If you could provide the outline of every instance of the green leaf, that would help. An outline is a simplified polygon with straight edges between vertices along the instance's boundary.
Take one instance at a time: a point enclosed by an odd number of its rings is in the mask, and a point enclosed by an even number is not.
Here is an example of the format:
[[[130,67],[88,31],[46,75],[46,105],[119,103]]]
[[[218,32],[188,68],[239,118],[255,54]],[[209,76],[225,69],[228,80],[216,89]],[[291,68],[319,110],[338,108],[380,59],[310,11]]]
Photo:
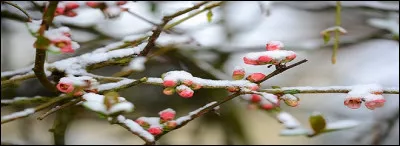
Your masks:
[[[102,119],[106,119],[108,117],[106,115],[98,113],[98,117]]]
[[[211,10],[211,9],[210,9],[207,14],[207,19],[209,23],[210,21],[211,23],[213,14]]]
[[[311,126],[314,131],[314,135],[316,135],[323,131],[324,130],[326,126],[326,122],[323,116],[319,113],[315,113],[309,117],[309,121]]]
[[[331,32],[326,32],[324,33],[323,34],[324,44],[326,45],[330,40],[330,36],[331,38],[330,33]]]
[[[292,90],[286,90],[282,92],[285,94],[296,94],[300,92],[300,90],[294,89]]]
[[[280,89],[282,87],[276,86],[271,86],[273,90],[274,89]]]
[[[40,35],[41,36],[38,36],[34,46],[36,47],[34,48],[41,49],[48,49],[46,48],[50,45],[50,41],[49,39],[45,37]]]

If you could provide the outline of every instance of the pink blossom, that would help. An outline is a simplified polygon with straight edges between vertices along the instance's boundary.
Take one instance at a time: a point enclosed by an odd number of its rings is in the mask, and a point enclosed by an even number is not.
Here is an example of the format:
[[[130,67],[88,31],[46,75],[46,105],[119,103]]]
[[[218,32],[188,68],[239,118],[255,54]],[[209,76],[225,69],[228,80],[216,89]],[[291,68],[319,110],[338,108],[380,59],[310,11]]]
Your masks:
[[[98,2],[93,1],[90,1],[86,2],[86,5],[92,8],[96,8],[101,4]]]
[[[274,108],[274,105],[270,103],[266,103],[262,105],[262,108],[266,110],[270,110]]]
[[[266,46],[266,50],[269,51],[279,50],[284,47],[283,43],[279,41],[271,41],[267,43]]]
[[[254,102],[260,102],[261,100],[261,96],[257,94],[252,94],[251,101]]]
[[[365,99],[365,105],[368,109],[373,110],[376,108],[382,107],[386,101],[383,97],[382,95],[370,94],[364,97]]]
[[[175,89],[173,88],[165,88],[163,91],[164,94],[167,95],[171,95],[175,93]]]
[[[202,85],[200,84],[194,83],[193,82],[191,86],[190,86],[192,90],[197,90],[202,88]]]
[[[159,113],[161,120],[165,121],[169,121],[174,119],[175,117],[175,113],[176,115],[175,111],[171,110],[167,110],[169,109],[162,111]]]
[[[193,81],[189,80],[187,80],[187,79],[182,82],[182,83],[187,86],[191,86],[193,83]]]
[[[64,93],[69,93],[73,91],[74,89],[73,82],[71,81],[65,81],[63,82],[59,82],[56,87],[57,87],[58,90]]]
[[[296,54],[294,53],[286,57],[286,59],[291,60],[295,59],[296,58]]]
[[[255,73],[251,74],[251,75],[247,77],[247,81],[248,80],[252,82],[258,82],[262,80],[266,77],[264,74],[260,73]]]
[[[243,68],[239,68],[235,70],[234,69],[232,76],[233,79],[235,80],[239,80],[244,78],[245,74],[245,72]]]
[[[166,87],[173,87],[177,85],[177,82],[173,80],[164,80],[163,85]]]
[[[350,108],[352,109],[356,109],[360,108],[362,101],[361,97],[346,97],[345,102],[344,100],[344,105],[345,105]]]
[[[239,91],[239,88],[238,87],[230,86],[231,87],[227,87],[227,90],[230,92],[235,92]]]
[[[258,65],[258,62],[255,60],[249,59],[246,57],[243,58],[245,64],[254,65]]]
[[[173,129],[177,126],[177,122],[175,121],[168,121],[165,125],[166,128],[169,129]]]
[[[266,56],[260,56],[258,59],[259,62],[263,64],[265,64],[270,63],[273,59],[271,57],[264,55]]]
[[[66,10],[70,10],[75,9],[79,7],[79,4],[76,2],[66,2],[65,6]]]
[[[182,97],[187,98],[191,98],[193,96],[194,92],[194,91],[189,88],[190,89],[186,89],[179,92],[177,93]]]
[[[52,43],[54,43],[56,47],[60,48],[61,52],[66,53],[73,53],[74,51],[74,49],[72,47],[71,40],[53,40]]]
[[[158,135],[162,133],[163,132],[161,128],[157,126],[153,126],[149,128],[148,131],[150,133],[153,135]]]
[[[145,127],[149,126],[149,123],[145,122],[142,118],[139,118],[134,121],[140,125],[140,126]]]

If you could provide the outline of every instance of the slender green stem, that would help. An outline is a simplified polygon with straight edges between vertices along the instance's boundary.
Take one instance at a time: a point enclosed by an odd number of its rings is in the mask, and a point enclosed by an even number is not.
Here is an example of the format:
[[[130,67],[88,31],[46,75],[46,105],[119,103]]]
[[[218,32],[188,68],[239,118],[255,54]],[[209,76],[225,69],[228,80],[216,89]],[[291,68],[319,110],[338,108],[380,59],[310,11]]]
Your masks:
[[[216,3],[209,5],[203,9],[194,13],[193,13],[186,17],[179,20],[164,27],[164,30],[167,30],[187,20],[199,14],[215,7],[219,6],[224,2],[220,2]]]
[[[333,48],[332,60],[331,60],[333,65],[334,63],[335,65],[336,61],[337,51],[339,47],[339,37],[340,33],[339,30],[336,29],[335,32],[335,40]],[[342,2],[338,1],[336,3],[336,18],[335,20],[336,26],[340,26],[341,24],[341,3]]]
[[[5,3],[12,6],[16,8],[22,12],[26,15],[28,19],[27,22],[31,22],[31,20],[32,20],[30,15],[23,9],[16,4],[6,1],[4,1],[1,3]]]
[[[36,50],[35,65],[33,69],[33,70],[35,74],[38,78],[42,85],[46,87],[48,89],[54,92],[57,92],[55,85],[54,85],[48,80],[44,70],[44,65],[46,58],[46,50],[47,48],[38,47]],[[39,30],[40,37],[44,35],[44,31],[48,29],[49,25],[52,24],[53,19],[54,17],[55,11],[57,7],[58,3],[58,1],[51,1],[46,11],[43,15],[43,21]]]

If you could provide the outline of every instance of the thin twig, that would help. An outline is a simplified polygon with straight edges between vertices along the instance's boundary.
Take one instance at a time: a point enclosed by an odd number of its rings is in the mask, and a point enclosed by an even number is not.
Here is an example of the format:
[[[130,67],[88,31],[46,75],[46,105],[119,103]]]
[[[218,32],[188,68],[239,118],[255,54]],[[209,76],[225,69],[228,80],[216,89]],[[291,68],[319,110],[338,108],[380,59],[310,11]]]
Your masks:
[[[157,26],[157,24],[156,23],[149,20],[135,13],[136,12],[129,11],[129,9],[125,12],[127,12],[132,15],[142,20],[155,26]]]
[[[51,109],[42,115],[37,118],[38,120],[42,120],[46,117],[58,111],[63,109],[74,105],[80,102],[81,101],[83,100],[81,99],[76,99],[72,101],[69,101],[66,103],[55,107]]]
[[[11,99],[7,99],[1,100],[1,106],[14,105],[25,104],[29,104],[41,102],[48,101],[52,98],[51,97],[47,97],[38,96],[34,97],[18,97]]]
[[[46,108],[51,106],[52,105],[64,100],[68,99],[73,97],[74,96],[64,95],[62,96],[61,96],[54,98],[48,102],[45,103],[38,106],[34,108],[32,109],[34,109],[33,113],[24,114],[20,114],[14,115],[8,118],[4,118],[9,115],[3,116],[1,118],[1,124],[2,124],[18,119],[26,117],[33,114]],[[11,113],[10,115],[12,115]]]
[[[23,9],[16,4],[6,1],[2,1],[2,3],[5,3],[12,6],[16,8],[22,12],[26,15],[28,19],[27,22],[31,22],[32,20],[31,16]]]
[[[262,80],[256,83],[261,83],[275,76],[276,75],[277,75],[289,69],[299,65],[308,61],[307,59],[304,59],[300,61],[288,66],[283,66],[276,69],[276,70],[269,74]]]

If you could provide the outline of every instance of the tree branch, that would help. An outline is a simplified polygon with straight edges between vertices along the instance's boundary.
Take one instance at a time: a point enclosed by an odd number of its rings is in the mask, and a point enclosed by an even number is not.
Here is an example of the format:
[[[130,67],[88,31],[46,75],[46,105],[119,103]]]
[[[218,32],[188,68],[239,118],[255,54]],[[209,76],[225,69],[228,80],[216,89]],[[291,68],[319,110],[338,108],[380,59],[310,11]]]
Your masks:
[[[48,48],[42,48],[41,46],[36,48],[36,52],[35,63],[33,70],[35,74],[41,83],[43,85],[48,89],[51,91],[56,92],[58,91],[52,83],[48,80],[44,70],[44,65],[46,58],[46,49]],[[43,15],[43,21],[39,30],[39,36],[36,42],[34,43],[36,44],[41,43],[38,41],[44,41],[39,39],[40,37],[44,37],[44,33],[48,28],[51,23],[52,23],[58,3],[58,1],[51,1],[46,11]]]
[[[1,3],[5,3],[12,6],[16,8],[22,12],[27,16],[27,22],[31,22],[31,20],[32,20],[30,15],[23,9],[16,4],[6,1],[2,1]]]

